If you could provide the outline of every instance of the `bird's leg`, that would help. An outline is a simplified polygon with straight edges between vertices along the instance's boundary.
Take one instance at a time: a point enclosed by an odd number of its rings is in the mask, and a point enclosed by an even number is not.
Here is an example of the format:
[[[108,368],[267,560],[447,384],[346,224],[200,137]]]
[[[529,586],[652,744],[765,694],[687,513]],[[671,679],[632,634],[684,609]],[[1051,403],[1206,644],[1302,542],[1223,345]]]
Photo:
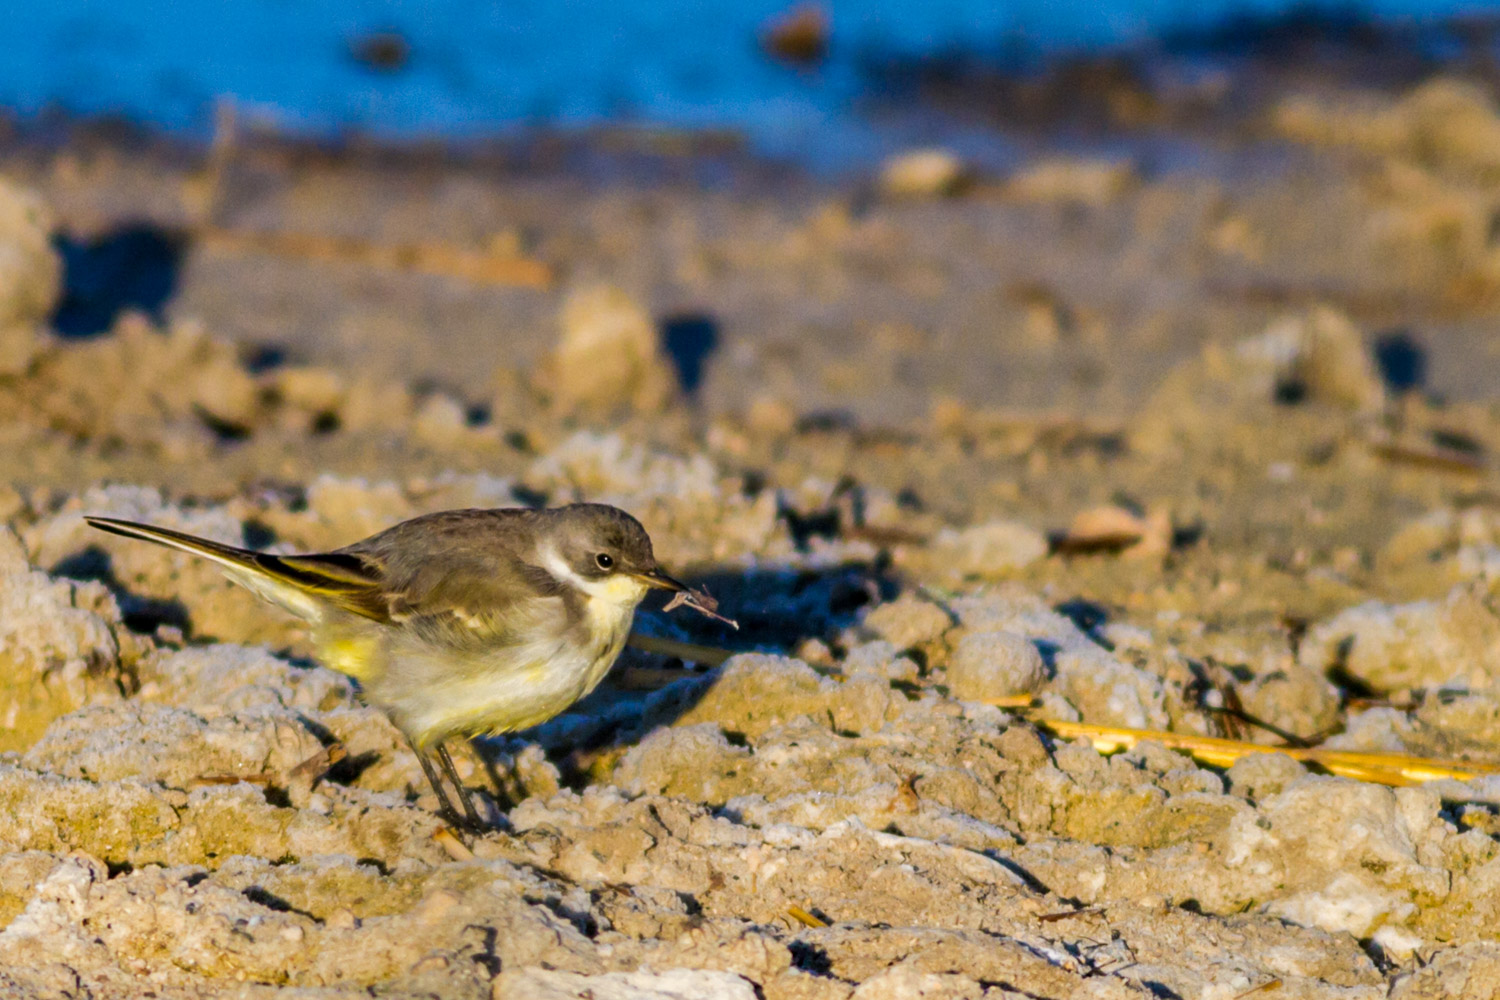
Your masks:
[[[414,746],[414,752],[439,802],[439,812],[442,817],[456,827],[460,827],[464,825],[462,820],[442,785],[441,779],[425,751]]]
[[[457,772],[445,743],[439,741],[436,745],[436,752],[440,763],[444,771],[454,786],[462,803],[469,823],[474,830],[481,830],[484,826],[479,817],[470,793],[461,780]]]

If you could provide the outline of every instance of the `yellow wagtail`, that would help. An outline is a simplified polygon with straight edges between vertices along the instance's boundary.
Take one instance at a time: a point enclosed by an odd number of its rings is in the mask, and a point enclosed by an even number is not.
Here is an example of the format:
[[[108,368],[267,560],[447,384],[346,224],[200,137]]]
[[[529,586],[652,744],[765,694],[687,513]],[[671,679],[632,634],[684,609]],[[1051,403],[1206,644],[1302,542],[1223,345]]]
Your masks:
[[[444,744],[445,739],[515,731],[550,719],[593,690],[616,660],[627,638],[635,608],[651,587],[692,594],[658,566],[648,534],[632,515],[605,504],[576,504],[554,509],[462,509],[419,516],[344,548],[322,554],[276,555],[234,547],[165,528],[98,516],[84,518],[95,528],[169,546],[212,560],[235,582],[307,622],[321,662],[359,681],[366,700],[384,711],[410,740],[447,819],[459,820],[428,755],[432,752],[459,793],[469,825],[479,826],[478,815]]]

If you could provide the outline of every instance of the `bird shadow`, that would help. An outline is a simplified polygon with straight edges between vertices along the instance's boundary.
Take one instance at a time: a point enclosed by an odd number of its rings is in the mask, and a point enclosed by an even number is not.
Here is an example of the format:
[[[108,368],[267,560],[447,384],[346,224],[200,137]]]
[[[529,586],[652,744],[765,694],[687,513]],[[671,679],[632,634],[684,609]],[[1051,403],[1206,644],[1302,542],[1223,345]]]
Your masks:
[[[861,608],[892,598],[901,588],[887,560],[851,561],[821,568],[759,568],[747,571],[713,570],[685,578],[690,587],[706,589],[719,601],[719,611],[739,622],[738,631],[684,609],[662,614],[663,599],[654,599],[637,614],[637,631],[727,653],[754,652],[789,655],[810,638],[832,643],[843,630],[855,623]],[[627,649],[606,681],[590,695],[554,719],[518,733],[473,742],[506,809],[524,796],[513,771],[515,759],[529,744],[539,747],[560,773],[563,784],[578,790],[596,780],[598,762],[612,759],[654,729],[673,724],[697,705],[710,688],[713,667],[681,658]],[[652,679],[647,686],[629,683],[630,677],[645,674]]]
[[[48,569],[52,575],[79,581],[98,581],[111,593],[120,609],[122,621],[133,632],[151,634],[164,625],[178,629],[186,635],[191,627],[189,609],[179,600],[152,597],[132,591],[117,577],[111,555],[98,545],[90,545],[61,559]]]

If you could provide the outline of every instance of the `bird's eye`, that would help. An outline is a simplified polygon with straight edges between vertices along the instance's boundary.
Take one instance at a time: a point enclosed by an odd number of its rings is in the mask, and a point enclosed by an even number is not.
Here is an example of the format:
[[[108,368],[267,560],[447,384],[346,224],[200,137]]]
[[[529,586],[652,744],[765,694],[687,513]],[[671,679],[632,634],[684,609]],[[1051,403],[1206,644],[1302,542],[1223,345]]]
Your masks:
[[[595,558],[596,563],[599,568],[605,570],[612,568],[614,561],[613,557],[607,553],[598,553]]]

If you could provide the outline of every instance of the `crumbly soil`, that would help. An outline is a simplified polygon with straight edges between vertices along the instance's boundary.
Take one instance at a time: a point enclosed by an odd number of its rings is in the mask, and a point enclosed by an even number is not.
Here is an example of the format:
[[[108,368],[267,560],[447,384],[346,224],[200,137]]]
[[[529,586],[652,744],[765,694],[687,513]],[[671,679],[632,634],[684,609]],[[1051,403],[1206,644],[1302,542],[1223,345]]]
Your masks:
[[[1499,117],[1487,91],[1441,76],[1407,90],[1289,96],[1186,139],[1204,154],[1174,167],[1036,145],[1013,171],[900,195],[876,176],[825,182],[711,151],[625,148],[600,175],[565,142],[512,157],[309,148],[251,139],[207,173],[199,155],[135,136],[11,143],[0,216],[0,993],[29,997],[385,996],[658,998],[1489,997],[1500,972],[1500,778],[1393,788],[1325,775],[1274,752],[1213,770],[1151,742],[1112,757],[1039,731],[1040,719],[1500,763],[1500,344]],[[666,566],[711,590],[742,630],[646,608],[639,632],[738,652],[716,667],[632,649],[598,693],[538,730],[480,741],[458,761],[495,827],[480,837],[447,832],[403,738],[345,679],[315,664],[296,627],[190,558],[88,530],[82,513],[114,514],[283,551],[335,547],[425,510],[589,500],[617,503],[643,519]],[[521,286],[458,273],[461,253],[485,255]]]

